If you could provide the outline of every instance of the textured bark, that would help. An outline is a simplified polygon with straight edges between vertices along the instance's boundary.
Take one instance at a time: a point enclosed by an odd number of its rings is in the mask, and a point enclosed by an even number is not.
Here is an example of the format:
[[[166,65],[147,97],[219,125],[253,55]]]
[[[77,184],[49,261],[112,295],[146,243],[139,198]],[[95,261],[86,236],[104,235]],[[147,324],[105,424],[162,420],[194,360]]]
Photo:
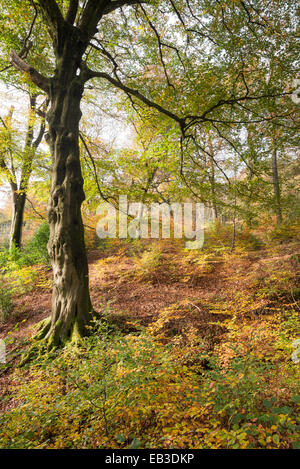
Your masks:
[[[85,334],[87,326],[92,319],[88,280],[88,266],[84,240],[84,232],[81,214],[81,205],[84,199],[83,184],[79,154],[79,122],[81,117],[80,104],[85,82],[94,76],[90,74],[82,59],[92,37],[97,31],[97,26],[103,15],[127,4],[139,3],[139,0],[109,1],[111,0],[89,0],[85,2],[80,17],[76,23],[79,3],[75,0],[70,1],[66,19],[55,0],[37,0],[52,39],[56,62],[55,75],[51,78],[47,78],[26,63],[12,51],[10,57],[11,62],[17,69],[27,73],[33,82],[49,95],[51,107],[47,115],[49,127],[48,139],[53,159],[52,184],[48,210],[50,233],[48,248],[53,269],[53,288],[52,311],[50,320],[43,323],[38,335],[38,339],[46,339],[49,348],[63,344],[75,335]]]
[[[49,347],[62,345],[75,335],[82,335],[87,332],[86,327],[91,319],[91,303],[89,293],[88,266],[84,240],[84,231],[81,214],[81,205],[84,199],[83,182],[81,171],[79,153],[79,122],[81,117],[80,104],[83,92],[83,83],[78,74],[78,69],[83,52],[84,45],[80,41],[77,35],[73,37],[69,34],[63,42],[64,46],[57,54],[57,66],[56,73],[51,83],[50,93],[51,107],[47,117],[49,125],[49,142],[53,158],[52,185],[48,211],[48,216],[50,228],[50,237],[48,247],[53,269],[53,292],[51,321],[44,330]]]
[[[10,241],[10,250],[13,245],[19,248],[21,247],[22,235],[23,222],[25,205],[26,199],[26,194],[23,192],[19,193],[18,191],[13,191],[12,198],[13,196],[13,214],[11,226]]]

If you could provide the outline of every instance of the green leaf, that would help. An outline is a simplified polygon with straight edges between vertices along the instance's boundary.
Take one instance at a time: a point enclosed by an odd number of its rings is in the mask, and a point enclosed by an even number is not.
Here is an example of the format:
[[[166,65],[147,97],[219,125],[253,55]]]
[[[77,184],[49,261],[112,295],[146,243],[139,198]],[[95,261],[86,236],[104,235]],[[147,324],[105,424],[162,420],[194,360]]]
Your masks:
[[[116,436],[116,440],[120,443],[124,443],[126,440],[123,434],[119,434]]]
[[[291,402],[298,403],[296,404],[300,403],[300,395],[294,395],[291,400],[293,401]]]

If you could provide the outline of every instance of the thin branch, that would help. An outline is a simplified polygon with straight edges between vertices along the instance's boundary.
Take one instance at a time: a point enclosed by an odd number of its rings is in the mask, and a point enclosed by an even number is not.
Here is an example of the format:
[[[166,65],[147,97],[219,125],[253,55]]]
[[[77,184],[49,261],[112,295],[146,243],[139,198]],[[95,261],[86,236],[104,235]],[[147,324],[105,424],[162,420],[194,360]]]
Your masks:
[[[26,55],[24,55],[21,53],[18,55],[22,58],[26,58],[29,49],[32,45],[31,41],[29,41],[30,37],[33,31],[34,26],[38,15],[38,11],[34,2],[31,2],[33,7],[35,11],[33,19],[30,26],[29,31],[23,42],[23,48],[26,48]],[[29,42],[30,42],[30,47],[27,46],[29,46]]]
[[[169,0],[175,13],[179,20],[185,28],[185,23],[183,19],[174,2],[172,1],[174,0]]]
[[[32,202],[28,197],[27,195],[26,197],[27,201],[29,202],[33,210],[41,219],[46,220],[46,217],[45,217],[36,210]]]
[[[104,200],[109,203],[110,203],[110,201],[103,193],[100,186],[97,174],[97,171],[94,159],[83,136],[82,133],[79,133],[79,137],[82,142],[87,153],[93,166],[93,171],[95,180],[99,193],[103,200]]]
[[[119,8],[121,8],[125,6],[128,6],[137,4],[139,5],[143,3],[148,3],[147,1],[137,0],[129,0],[119,1],[115,0],[117,1],[110,1],[108,6],[105,7],[104,10],[103,14],[107,14]]]
[[[174,86],[170,81],[168,73],[164,59],[162,50],[162,46],[167,44],[163,44],[161,40],[160,36],[156,28],[149,18],[145,9],[144,9],[142,5],[140,5],[141,8],[150,27],[153,31],[157,39],[159,49],[159,53],[161,62],[167,82],[168,86],[172,87],[174,90],[175,88]]]
[[[37,115],[41,115],[40,112],[42,113],[42,118],[39,132],[32,146],[36,149],[37,149],[41,142],[45,132],[45,126],[46,128],[45,121],[46,111],[49,104],[50,100],[47,98],[43,104],[42,106],[43,110],[36,109],[36,113]]]
[[[104,72],[98,72],[88,69],[86,65],[85,68],[86,80],[97,77],[105,79],[111,83],[116,87],[135,97],[141,101],[148,106],[157,110],[161,113],[167,116],[177,122],[183,130],[184,124],[184,119],[180,117],[172,112],[164,108],[160,105],[152,101],[146,97],[137,90],[129,87],[116,79],[115,79],[108,74]]]

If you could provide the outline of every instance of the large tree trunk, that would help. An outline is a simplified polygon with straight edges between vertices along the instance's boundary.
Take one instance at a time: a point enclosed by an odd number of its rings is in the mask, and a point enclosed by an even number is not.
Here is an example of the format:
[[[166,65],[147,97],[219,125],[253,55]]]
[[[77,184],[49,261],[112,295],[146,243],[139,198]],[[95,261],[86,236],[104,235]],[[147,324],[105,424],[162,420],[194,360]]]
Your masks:
[[[45,327],[43,333],[48,341],[48,347],[63,345],[66,341],[78,335],[84,335],[87,331],[86,327],[90,322],[92,317],[89,290],[88,267],[84,238],[84,231],[81,213],[81,205],[84,199],[83,182],[80,164],[79,149],[79,122],[81,117],[80,104],[83,92],[83,83],[77,74],[82,54],[82,46],[78,45],[76,39],[70,38],[65,44],[63,51],[58,55],[56,73],[53,79],[50,92],[51,108],[47,116],[49,127],[49,142],[53,158],[52,186],[48,210],[48,216],[50,228],[50,237],[48,247],[53,269],[53,292],[51,321]]]
[[[25,204],[26,200],[26,195],[23,191],[19,193],[17,190],[13,190],[12,194],[13,202],[13,213],[11,225],[10,242],[10,250],[14,246],[21,248],[22,234],[23,224]]]

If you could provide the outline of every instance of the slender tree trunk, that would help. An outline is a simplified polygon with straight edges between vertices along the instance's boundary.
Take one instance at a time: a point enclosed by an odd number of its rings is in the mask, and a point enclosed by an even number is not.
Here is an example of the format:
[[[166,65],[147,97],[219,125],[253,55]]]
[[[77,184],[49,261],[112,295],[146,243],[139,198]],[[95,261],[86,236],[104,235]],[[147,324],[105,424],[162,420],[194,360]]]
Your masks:
[[[68,340],[87,332],[86,327],[91,320],[91,304],[89,292],[88,265],[84,240],[84,231],[81,213],[81,205],[84,199],[83,182],[80,163],[79,150],[79,122],[81,117],[80,104],[83,92],[83,83],[77,75],[82,53],[81,48],[71,37],[65,44],[63,51],[57,58],[57,67],[55,76],[52,80],[50,93],[51,107],[47,117],[49,125],[49,142],[53,158],[52,185],[48,209],[48,216],[50,228],[50,237],[48,247],[53,269],[53,291],[51,320],[45,327],[42,334],[48,339],[48,347],[63,345]]]
[[[14,245],[20,249],[22,242],[22,232],[25,206],[29,182],[32,171],[33,159],[36,151],[43,138],[45,128],[44,119],[42,120],[39,132],[36,139],[34,141],[34,127],[36,116],[36,94],[30,94],[30,105],[28,117],[28,123],[21,169],[20,180],[18,185],[14,168],[10,174],[10,181],[12,198],[13,214],[11,226],[10,241],[10,250]],[[46,100],[44,105],[48,105]]]
[[[13,214],[11,226],[10,243],[10,248],[11,250],[13,245],[19,248],[21,247],[22,235],[23,223],[24,213],[26,198],[26,194],[23,192],[19,192],[15,189],[12,194],[13,202]]]
[[[236,155],[235,157],[234,176],[234,203],[233,210],[232,229],[231,249],[231,252],[233,252],[235,248],[236,238],[236,226],[237,206],[237,201],[236,186],[237,174]]]
[[[211,162],[211,175],[210,179],[211,185],[212,206],[215,220],[215,222],[218,218],[218,212],[216,198],[215,179],[214,163],[212,159]]]
[[[210,138],[209,141],[209,149],[210,155],[209,159],[210,169],[209,180],[210,178],[211,192],[212,205],[215,221],[218,219],[218,211],[216,197],[215,176],[215,172],[214,153],[213,146]]]
[[[278,149],[274,148],[272,154],[272,175],[273,179],[274,195],[274,200],[275,204],[274,205],[276,217],[276,222],[278,225],[281,224],[282,220],[281,198],[280,187],[278,170],[277,157],[277,150]]]
[[[231,247],[230,251],[233,252],[235,248],[236,234],[236,219],[234,214],[234,217],[232,221],[232,232]]]

